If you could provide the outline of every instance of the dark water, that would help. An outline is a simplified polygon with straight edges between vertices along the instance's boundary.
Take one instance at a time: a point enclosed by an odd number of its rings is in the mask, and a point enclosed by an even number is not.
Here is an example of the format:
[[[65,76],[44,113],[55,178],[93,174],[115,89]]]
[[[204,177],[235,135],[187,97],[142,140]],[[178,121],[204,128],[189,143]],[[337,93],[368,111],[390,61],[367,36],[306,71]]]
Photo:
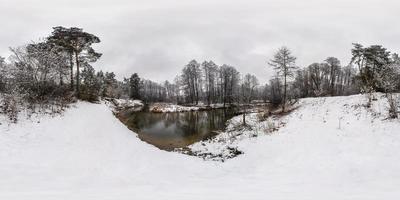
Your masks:
[[[223,130],[225,127],[226,121],[234,116],[234,110],[230,109],[214,109],[216,110],[175,113],[153,113],[147,112],[121,113],[119,117],[130,129],[138,133],[140,139],[157,147],[164,150],[172,150],[176,148],[181,148],[216,135],[218,131]]]

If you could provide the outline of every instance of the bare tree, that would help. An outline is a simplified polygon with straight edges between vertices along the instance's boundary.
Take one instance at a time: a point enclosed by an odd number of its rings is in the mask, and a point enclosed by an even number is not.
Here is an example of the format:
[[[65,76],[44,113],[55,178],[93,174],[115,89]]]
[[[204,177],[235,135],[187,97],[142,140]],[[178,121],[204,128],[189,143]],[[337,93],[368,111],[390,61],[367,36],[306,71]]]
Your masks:
[[[386,66],[380,71],[378,73],[378,81],[381,87],[383,88],[384,92],[389,104],[389,117],[392,118],[397,118],[398,116],[398,107],[399,102],[393,94],[396,90],[398,81],[399,81],[400,69],[400,60],[397,54],[393,54],[391,63]]]
[[[233,67],[225,64],[220,67],[220,79],[221,79],[220,83],[222,96],[222,100],[224,107],[225,107],[227,103],[232,104],[237,95],[238,87],[239,87],[240,73]]]
[[[271,61],[270,59],[269,65],[273,66],[276,71],[277,71],[278,75],[282,77],[283,79],[283,97],[282,108],[282,112],[285,112],[285,107],[287,99],[287,90],[288,84],[287,86],[288,78],[289,78],[293,77],[294,73],[294,72],[297,68],[295,65],[296,57],[292,56],[292,54],[290,50],[286,47],[282,47],[275,53],[274,57]]]
[[[215,100],[215,92],[218,67],[213,61],[208,61],[210,62],[205,61],[202,63],[204,74],[205,81],[204,79],[205,87],[205,91],[207,103],[208,105]]]
[[[189,98],[191,103],[195,103],[197,105],[199,101],[199,96],[201,92],[201,74],[200,65],[196,60],[192,60],[186,65],[182,71],[182,83],[185,87],[185,91]]]
[[[8,73],[6,67],[5,58],[4,58],[0,56],[0,92],[4,92],[6,88],[6,74]]]
[[[325,60],[328,65],[330,73],[329,74],[329,85],[330,95],[333,96],[336,94],[335,87],[336,80],[338,73],[340,70],[340,63],[339,59],[338,59],[334,57],[329,57]]]
[[[255,98],[256,94],[256,88],[259,84],[259,82],[255,75],[247,74],[243,77],[241,85],[241,102],[245,104],[250,104],[253,99]],[[244,108],[243,115],[243,125],[246,125],[246,120],[247,108],[246,110],[247,105],[243,105],[243,110]]]

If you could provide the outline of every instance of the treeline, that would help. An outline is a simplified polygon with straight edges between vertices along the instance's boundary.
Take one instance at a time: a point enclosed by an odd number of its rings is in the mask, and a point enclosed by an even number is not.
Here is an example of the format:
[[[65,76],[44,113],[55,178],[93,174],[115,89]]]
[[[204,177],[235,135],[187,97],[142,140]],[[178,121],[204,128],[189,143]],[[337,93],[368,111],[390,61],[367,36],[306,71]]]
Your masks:
[[[337,58],[329,57],[322,62],[318,62],[302,68],[296,65],[296,58],[288,48],[283,47],[278,50],[266,65],[274,68],[276,73],[272,75],[272,79],[267,84],[260,84],[256,76],[249,74],[242,74],[233,66],[224,64],[219,65],[211,61],[199,62],[195,60],[190,61],[175,78],[172,82],[167,81],[160,83],[142,78],[136,73],[120,81],[116,79],[115,74],[111,72],[96,71],[91,64],[101,58],[101,53],[96,52],[92,45],[100,42],[99,38],[78,28],[55,27],[50,35],[38,42],[32,42],[26,45],[10,49],[12,54],[7,61],[0,57],[0,112],[8,113],[11,119],[16,119],[16,114],[21,106],[37,109],[61,109],[69,103],[78,99],[94,102],[104,98],[121,98],[140,99],[147,103],[156,102],[168,102],[180,104],[221,104],[225,105],[234,104],[249,104],[255,101],[267,102],[282,106],[283,113],[288,104],[297,98],[327,96],[349,95],[360,93],[384,92],[390,100],[392,117],[397,116],[397,102],[391,94],[400,90],[399,56],[378,45],[365,47],[356,43],[351,51],[353,60],[348,64],[343,66]]]
[[[128,97],[132,99],[139,99],[148,103],[155,102],[168,102],[180,104],[188,104],[197,105],[200,103],[209,105],[218,103],[229,104],[241,102],[245,102],[249,103],[253,100],[262,98],[262,87],[258,87],[259,83],[258,79],[253,75],[247,74],[242,77],[240,73],[234,67],[226,65],[219,66],[211,61],[205,61],[200,64],[196,60],[192,60],[183,68],[181,74],[176,76],[173,82],[166,81],[163,83],[157,83],[146,79],[142,79],[135,73],[129,78],[125,78],[121,84],[123,93],[122,98]]]
[[[364,47],[360,44],[353,44],[353,49],[351,50],[352,56],[351,62],[347,66],[342,66],[337,58],[329,57],[322,63],[314,63],[307,67],[302,69],[298,68],[295,63],[296,59],[292,54],[290,50],[285,47],[278,50],[269,64],[274,67],[277,73],[276,77],[270,81],[270,85],[267,85],[270,100],[274,103],[282,105],[282,111],[285,111],[285,106],[289,100],[298,98],[311,97],[348,95],[362,93],[367,93],[369,101],[368,106],[370,106],[374,92],[380,92],[385,93],[390,106],[389,111],[390,117],[397,118],[399,103],[397,98],[393,97],[393,93],[400,92],[400,59],[398,54],[389,52],[388,50],[380,45],[373,45],[368,47]]]

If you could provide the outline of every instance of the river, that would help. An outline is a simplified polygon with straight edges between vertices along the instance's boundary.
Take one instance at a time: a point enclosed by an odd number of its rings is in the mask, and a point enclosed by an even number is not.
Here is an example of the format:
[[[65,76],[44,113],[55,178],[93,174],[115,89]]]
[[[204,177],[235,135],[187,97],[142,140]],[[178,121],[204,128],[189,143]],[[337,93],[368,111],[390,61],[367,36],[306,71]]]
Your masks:
[[[132,130],[135,131],[140,139],[163,150],[171,151],[177,148],[182,148],[197,142],[211,137],[216,135],[218,131],[224,130],[227,120],[233,117],[235,113],[233,109],[214,109],[214,110],[172,113],[133,112],[123,112],[119,114],[120,120]]]

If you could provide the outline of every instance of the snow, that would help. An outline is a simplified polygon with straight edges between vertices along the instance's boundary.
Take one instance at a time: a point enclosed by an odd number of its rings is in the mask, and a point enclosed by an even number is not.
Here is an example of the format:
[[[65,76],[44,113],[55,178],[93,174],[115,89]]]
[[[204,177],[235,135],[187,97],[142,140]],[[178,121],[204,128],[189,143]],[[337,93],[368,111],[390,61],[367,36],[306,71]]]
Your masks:
[[[268,122],[280,126],[278,131],[257,133],[258,137],[243,137],[234,143],[244,154],[224,162],[205,161],[199,158],[173,152],[165,152],[141,141],[135,135],[116,119],[106,105],[80,102],[71,107],[61,116],[55,117],[47,116],[35,117],[31,120],[22,119],[18,124],[1,123],[0,129],[0,199],[83,199],[247,199],[399,199],[400,171],[400,120],[387,120],[387,101],[380,96],[369,109],[363,107],[367,100],[361,95],[347,97],[315,98],[302,99],[299,103],[300,107],[288,115]],[[248,116],[248,122],[257,128],[258,123],[256,114]]]
[[[197,111],[201,108],[200,107],[192,106],[182,106],[174,104],[166,103],[155,103],[151,105],[149,109],[150,112],[166,113],[173,112],[182,112]]]
[[[189,146],[190,152],[194,154],[204,158],[205,160],[222,161],[238,156],[238,152],[243,153],[238,149],[239,145],[243,140],[264,135],[272,134],[277,130],[284,125],[285,122],[276,117],[270,117],[264,120],[262,120],[263,113],[250,113],[246,115],[246,122],[247,126],[243,128],[243,116],[239,115],[233,118],[227,122],[227,126],[225,131],[221,132],[215,137],[206,141],[202,141]]]
[[[112,100],[108,100],[113,103],[113,109],[119,110],[124,109],[124,110],[129,109],[135,111],[140,111],[144,106],[143,102],[140,100],[122,99],[110,99]]]
[[[213,108],[214,109],[222,108],[225,106],[224,105],[220,103],[207,105],[201,102],[197,105],[193,106],[186,106],[178,105],[170,103],[154,103],[150,106],[149,111],[151,112],[162,113],[181,112],[187,112],[194,111],[205,110]],[[226,107],[229,107],[229,105],[226,105]]]
[[[224,108],[224,105],[221,103],[210,104],[208,105],[202,102],[200,102],[196,105],[192,106],[186,106],[178,105],[171,103],[154,103],[150,105],[149,110],[151,112],[162,113],[181,112],[199,111],[202,110],[215,109]],[[231,105],[225,105],[225,107],[229,107]]]

